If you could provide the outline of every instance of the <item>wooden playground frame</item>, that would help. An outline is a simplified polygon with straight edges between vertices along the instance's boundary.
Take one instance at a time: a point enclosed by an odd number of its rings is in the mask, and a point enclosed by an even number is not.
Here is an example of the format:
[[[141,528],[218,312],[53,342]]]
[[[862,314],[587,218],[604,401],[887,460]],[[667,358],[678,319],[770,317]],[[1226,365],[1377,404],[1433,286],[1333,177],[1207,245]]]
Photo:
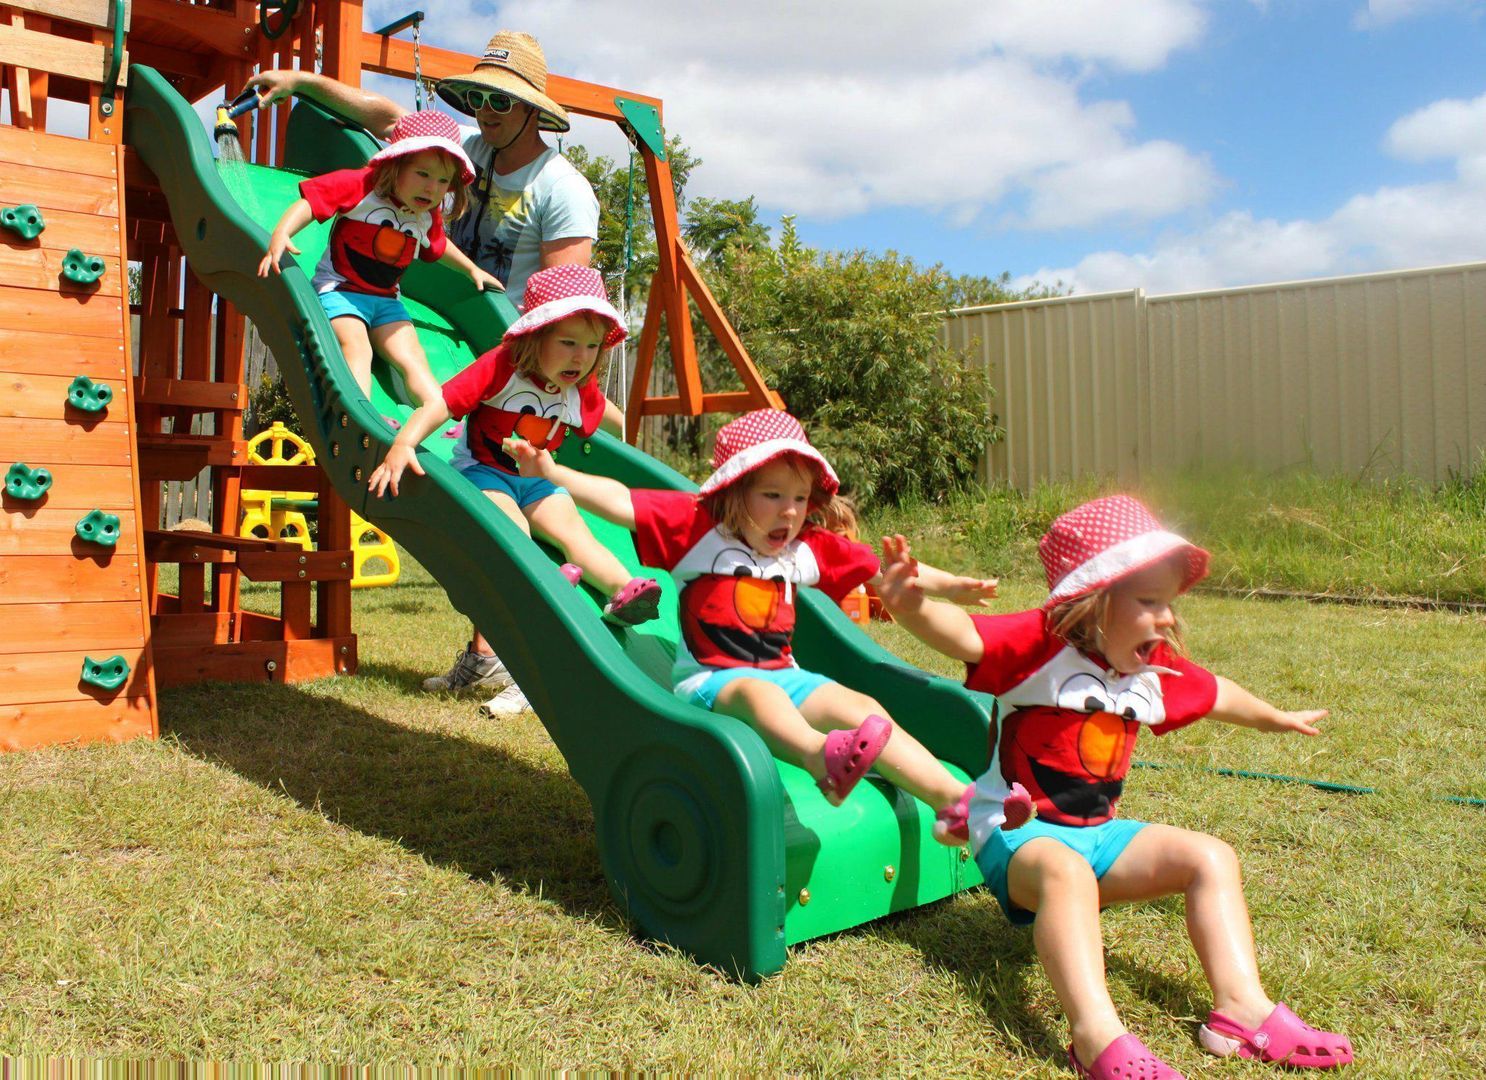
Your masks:
[[[75,686],[78,626],[94,616],[79,599],[74,568],[57,566],[55,598],[41,584],[0,598],[0,615],[22,599],[56,617],[53,631],[31,625],[32,637],[10,642],[0,633],[0,660],[23,674],[22,701],[0,696],[0,749],[156,733],[155,687],[212,679],[285,682],[356,671],[356,644],[350,612],[351,542],[349,510],[315,466],[259,466],[246,462],[242,417],[251,391],[244,383],[245,320],[188,273],[157,181],[124,143],[119,96],[127,93],[128,62],[145,63],[164,73],[188,101],[235,93],[257,69],[307,66],[358,87],[365,71],[429,81],[470,71],[475,57],[367,31],[358,0],[11,0],[0,4],[0,87],[11,113],[0,133],[0,178],[26,171],[29,157],[56,156],[70,144],[102,144],[113,157],[114,198],[96,212],[113,217],[117,251],[103,250],[113,273],[113,309],[98,295],[79,298],[104,319],[106,338],[126,358],[134,351],[129,314],[138,315],[136,375],[121,369],[115,408],[131,484],[128,525],[137,572],[110,601],[136,605],[138,630],[125,635],[137,658],[129,685],[96,716],[88,711],[102,697]],[[552,75],[547,93],[572,112],[621,124],[643,157],[659,257],[638,346],[625,432],[632,442],[644,417],[781,407],[707,288],[681,239],[670,165],[655,148],[663,109],[660,99]],[[243,488],[288,488],[319,493],[319,551],[236,536]],[[160,531],[161,482],[193,477],[209,468],[213,509],[210,533]],[[289,104],[242,116],[238,132],[247,160],[270,165],[282,161]],[[702,385],[691,313],[693,306],[738,371],[744,390],[708,393]],[[0,585],[23,580],[60,552],[28,546],[34,533],[16,527],[0,535]],[[0,291],[0,330],[23,342],[38,293],[56,294],[55,277]],[[78,420],[49,405],[38,413],[0,407],[0,435],[11,435],[0,457],[20,458],[20,425],[46,422],[71,437]],[[86,141],[46,132],[50,101],[81,102],[88,110]],[[242,579],[280,583],[279,616],[247,611],[241,604]],[[0,346],[0,374],[55,380],[44,359],[16,360],[20,347]],[[661,397],[648,391],[664,329],[678,392]],[[97,469],[101,442],[79,458],[57,449],[55,468]],[[653,110],[656,132],[637,132],[624,107]],[[78,176],[108,169],[80,152],[65,158]],[[128,304],[125,262],[139,265],[139,304]],[[179,567],[176,593],[160,590],[162,563]],[[65,665],[40,659],[67,653]]]

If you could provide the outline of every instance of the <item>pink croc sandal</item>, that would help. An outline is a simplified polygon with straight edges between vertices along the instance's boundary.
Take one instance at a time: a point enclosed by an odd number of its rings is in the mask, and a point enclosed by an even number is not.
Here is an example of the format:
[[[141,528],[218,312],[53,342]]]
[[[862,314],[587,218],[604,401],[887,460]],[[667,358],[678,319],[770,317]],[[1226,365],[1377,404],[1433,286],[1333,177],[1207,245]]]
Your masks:
[[[1304,1068],[1334,1068],[1353,1062],[1353,1050],[1349,1039],[1342,1034],[1321,1031],[1306,1024],[1283,1003],[1279,1003],[1258,1029],[1247,1029],[1230,1018],[1214,1010],[1199,1030],[1199,1040],[1206,1051],[1221,1056],[1236,1055],[1240,1057]]]
[[[576,587],[580,584],[582,577],[582,569],[573,563],[564,563],[559,568],[561,574],[570,584]]]
[[[934,838],[941,843],[951,846],[963,845],[969,841],[968,812],[974,789],[974,784],[968,786],[957,803],[938,812],[933,829]],[[1036,814],[1035,804],[1026,790],[1020,783],[1013,783],[1003,803],[1004,820],[1000,827],[1004,832],[1021,827]]]
[[[661,588],[656,580],[635,577],[613,595],[603,611],[604,621],[623,626],[634,626],[657,618]]]
[[[827,798],[837,804],[844,800],[877,759],[892,733],[893,726],[891,721],[879,715],[873,714],[868,716],[858,728],[853,730],[841,729],[826,734],[824,753],[826,777],[816,783]]]
[[[1084,1066],[1078,1059],[1072,1047],[1068,1047],[1068,1060],[1075,1073],[1086,1080],[1184,1080],[1183,1076],[1156,1056],[1134,1034],[1126,1033],[1115,1040],[1096,1058],[1092,1066]]]

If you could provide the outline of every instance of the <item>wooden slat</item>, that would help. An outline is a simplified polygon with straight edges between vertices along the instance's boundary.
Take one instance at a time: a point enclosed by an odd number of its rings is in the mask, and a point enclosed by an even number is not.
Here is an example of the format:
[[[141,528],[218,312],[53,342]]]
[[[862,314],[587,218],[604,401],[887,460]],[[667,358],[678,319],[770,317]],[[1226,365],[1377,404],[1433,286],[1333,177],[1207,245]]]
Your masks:
[[[140,737],[154,737],[157,733],[149,700],[145,697],[123,697],[108,701],[86,700],[0,705],[0,750],[13,751],[32,749],[48,745],[99,742],[121,742]]]
[[[248,641],[206,648],[199,646],[157,647],[154,654],[156,666],[155,681],[160,688],[209,680],[252,682],[295,682],[337,674],[353,674],[356,662],[356,638],[351,636],[342,638],[326,638],[297,641]]]
[[[152,647],[156,650],[185,646],[198,646],[224,643],[228,641],[233,615],[227,612],[203,612],[190,614],[170,613],[158,614],[152,618]]]
[[[139,565],[136,557],[119,557],[102,564],[90,559],[79,559],[70,554],[65,556],[44,556],[22,555],[0,556],[0,619],[6,619],[10,605],[54,601],[64,598],[76,602],[128,600],[138,602],[140,598]]]
[[[0,611],[0,654],[33,652],[58,648],[93,650],[104,648],[116,651],[120,645],[143,646],[144,630],[140,605],[137,600],[94,603],[70,602],[7,604]]]
[[[246,390],[239,384],[228,384],[206,379],[173,379],[146,376],[135,380],[137,400],[143,403],[188,408],[234,410],[243,408],[247,398]]]
[[[131,459],[127,425],[108,423],[98,424],[90,430],[80,425],[62,421],[32,420],[0,416],[0,445],[11,460],[25,460],[28,464],[52,466],[61,464],[108,465],[125,464]]]
[[[33,204],[41,208],[50,228],[50,211],[63,211],[116,218],[118,213],[118,197],[115,177],[109,171],[101,175],[62,170],[42,165],[50,159],[42,158],[31,163],[0,161],[0,189],[4,194],[5,205]],[[38,239],[45,239],[48,233],[45,229]]]
[[[22,288],[0,288],[0,329],[6,332],[52,326],[67,328],[70,334],[80,337],[104,338],[117,341],[121,332],[122,300],[118,297]]]
[[[40,509],[29,513],[9,512],[0,515],[0,555],[73,555],[105,563],[122,556],[133,557],[136,553],[135,514],[131,511],[118,512],[121,533],[113,549],[83,541],[76,536],[75,525],[85,512],[67,509]]]
[[[113,0],[6,0],[5,7],[18,11],[28,12],[78,24],[105,29],[112,29],[114,8]],[[131,21],[130,6],[127,2],[123,7],[123,25],[127,33]]]
[[[121,384],[125,372],[124,359],[126,355],[123,343],[105,338],[77,338],[65,333],[36,330],[11,329],[0,335],[0,371],[35,374],[56,374],[59,367],[58,357],[66,356],[66,369],[72,375],[83,374],[115,384]]]
[[[65,251],[76,246],[89,255],[118,256],[123,249],[123,238],[117,218],[61,209],[43,210],[46,226],[34,241],[28,243],[12,232],[0,233],[6,244],[17,247],[44,247]]]
[[[349,550],[336,551],[282,552],[267,553],[246,551],[239,553],[236,560],[244,575],[254,581],[298,582],[303,581],[349,581],[353,575],[353,561]]]
[[[8,286],[31,289],[95,293],[102,296],[119,297],[123,294],[123,280],[118,255],[114,251],[96,253],[103,258],[106,270],[93,285],[79,285],[61,276],[66,251],[50,247],[17,248],[0,245],[0,280]],[[9,199],[8,188],[0,187]],[[96,254],[85,251],[87,255]]]
[[[117,168],[115,148],[75,138],[42,132],[28,131],[0,125],[0,161],[15,162],[24,165],[31,162],[45,162],[47,168],[92,176],[115,175]]]
[[[0,416],[48,420],[67,420],[91,430],[111,423],[125,424],[128,416],[127,384],[102,380],[113,392],[113,397],[104,410],[94,415],[71,407],[68,400],[69,388],[73,380],[73,375],[2,374],[0,378]],[[59,366],[66,363],[65,358],[59,358]]]
[[[147,681],[142,665],[144,650],[138,647],[106,647],[98,649],[77,651],[64,650],[0,655],[0,705],[63,701],[105,700],[143,696]],[[105,691],[80,683],[85,656],[101,662],[114,655],[122,655],[131,668],[126,683],[115,691]]]
[[[90,83],[102,83],[108,68],[109,49],[93,43],[77,41],[0,23],[0,62],[71,78]],[[120,87],[127,84],[128,55],[126,51],[117,76]]]
[[[98,508],[113,512],[133,508],[132,479],[129,466],[85,465],[62,464],[45,466],[53,477],[53,483],[40,501],[16,500],[3,495],[3,509],[7,512],[23,512],[28,509],[73,509],[81,511]],[[0,455],[0,473],[8,469],[14,460],[29,461],[8,446]]]

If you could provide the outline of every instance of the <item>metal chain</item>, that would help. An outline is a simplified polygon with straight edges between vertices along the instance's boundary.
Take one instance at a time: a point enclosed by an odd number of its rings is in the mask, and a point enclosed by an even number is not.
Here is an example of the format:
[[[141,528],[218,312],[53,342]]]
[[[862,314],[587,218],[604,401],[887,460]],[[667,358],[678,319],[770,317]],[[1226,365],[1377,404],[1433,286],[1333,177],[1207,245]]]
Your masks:
[[[415,111],[423,111],[424,86],[421,72],[420,27],[421,20],[414,20],[412,28],[412,37],[414,68]]]

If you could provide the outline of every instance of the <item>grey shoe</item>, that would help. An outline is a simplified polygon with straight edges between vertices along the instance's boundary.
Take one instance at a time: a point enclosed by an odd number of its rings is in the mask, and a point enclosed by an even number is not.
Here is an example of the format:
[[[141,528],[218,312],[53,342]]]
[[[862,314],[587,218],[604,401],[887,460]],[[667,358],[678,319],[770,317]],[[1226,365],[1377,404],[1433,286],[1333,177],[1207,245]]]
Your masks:
[[[497,695],[480,706],[479,713],[483,719],[513,716],[530,710],[531,706],[520,688],[513,682]]]
[[[453,666],[447,674],[426,679],[421,683],[424,691],[460,693],[468,691],[487,692],[502,689],[512,684],[512,677],[498,656],[482,656],[468,647],[459,653]]]

